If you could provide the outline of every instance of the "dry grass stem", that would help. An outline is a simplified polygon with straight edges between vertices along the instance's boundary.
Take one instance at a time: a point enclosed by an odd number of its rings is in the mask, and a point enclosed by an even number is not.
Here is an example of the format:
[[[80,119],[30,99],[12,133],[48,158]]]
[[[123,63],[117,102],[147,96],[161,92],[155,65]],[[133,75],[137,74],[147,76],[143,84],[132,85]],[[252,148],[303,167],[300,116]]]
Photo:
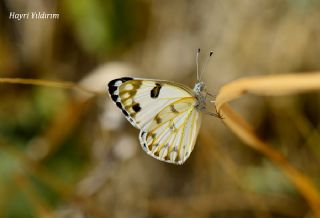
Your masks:
[[[310,179],[291,165],[283,155],[271,146],[264,142],[258,138],[250,124],[245,120],[227,104],[229,102],[245,94],[253,94],[265,96],[276,96],[288,94],[294,94],[320,90],[320,73],[308,73],[310,74],[288,75],[252,77],[238,80],[230,83],[222,87],[216,99],[216,107],[218,112],[222,115],[224,123],[241,139],[251,147],[261,152],[281,168],[286,175],[290,179],[307,201],[317,217],[320,217],[320,199],[318,191]]]
[[[0,78],[0,83],[17,84],[30,85],[34,85],[48,87],[64,89],[71,89],[83,92],[94,95],[101,95],[105,93],[98,92],[91,90],[72,82],[58,81],[53,81],[38,79],[34,79],[16,78]]]
[[[218,110],[226,103],[247,93],[259,95],[270,96],[276,96],[301,93],[312,91],[316,91],[320,89],[320,72],[314,73],[305,73],[297,74],[266,76],[256,76],[237,80],[229,83],[225,85],[221,88],[216,100],[216,105]]]

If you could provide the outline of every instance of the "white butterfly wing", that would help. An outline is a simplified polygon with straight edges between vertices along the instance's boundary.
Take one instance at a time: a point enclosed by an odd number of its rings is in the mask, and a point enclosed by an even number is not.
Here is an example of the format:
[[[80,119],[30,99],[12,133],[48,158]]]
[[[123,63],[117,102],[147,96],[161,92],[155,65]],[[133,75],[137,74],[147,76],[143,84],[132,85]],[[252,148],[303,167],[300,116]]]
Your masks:
[[[110,94],[112,99],[121,110],[131,124],[141,130],[140,135],[140,141],[143,148],[148,154],[160,160],[171,163],[180,164],[184,163],[189,156],[194,146],[200,125],[200,114],[195,107],[197,102],[191,89],[183,85],[174,83],[167,81],[160,81],[141,79],[135,79],[127,77],[112,80],[108,85]],[[150,142],[150,137],[154,138]]]
[[[144,150],[150,155],[155,158],[169,163],[182,164],[188,159],[194,147],[200,126],[201,120],[199,111],[194,107],[195,103],[195,99],[190,97],[181,99],[169,105],[159,112],[154,119],[141,129],[139,137],[140,138],[140,142]]]
[[[122,111],[131,124],[140,129],[148,122],[162,109],[171,103],[182,98],[187,97],[193,97],[192,90],[182,85],[178,84],[174,84],[167,81],[158,81],[143,79],[135,79],[128,77],[124,77],[122,78],[116,79],[109,82],[108,86],[111,97],[116,104]]]

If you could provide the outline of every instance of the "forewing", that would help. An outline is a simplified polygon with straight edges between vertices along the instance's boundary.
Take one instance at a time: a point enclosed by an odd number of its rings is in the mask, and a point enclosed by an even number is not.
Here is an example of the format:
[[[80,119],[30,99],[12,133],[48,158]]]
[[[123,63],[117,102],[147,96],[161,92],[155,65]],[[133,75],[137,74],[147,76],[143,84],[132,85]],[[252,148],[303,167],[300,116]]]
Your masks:
[[[121,110],[131,124],[137,128],[141,129],[155,117],[161,110],[177,100],[184,98],[193,97],[191,89],[185,86],[167,81],[160,81],[144,79],[136,79],[128,77],[121,78],[110,81],[108,85],[109,93],[112,99]]]
[[[192,97],[183,98],[170,104],[160,111],[153,120],[146,124],[144,128],[141,129],[139,137],[141,145],[146,152],[153,157],[162,161],[175,164],[183,164],[188,158],[194,147],[200,126],[201,122],[200,112],[195,107],[196,99]]]

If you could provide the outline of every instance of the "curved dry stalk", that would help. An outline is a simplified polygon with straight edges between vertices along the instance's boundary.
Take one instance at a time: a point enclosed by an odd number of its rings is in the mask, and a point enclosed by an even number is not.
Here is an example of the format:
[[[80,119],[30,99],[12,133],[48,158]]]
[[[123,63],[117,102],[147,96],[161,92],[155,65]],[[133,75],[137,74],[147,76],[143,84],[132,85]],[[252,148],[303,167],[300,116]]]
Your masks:
[[[315,73],[310,73],[306,74],[292,75],[263,76],[240,79],[230,83],[222,87],[216,99],[216,108],[219,114],[224,118],[223,121],[233,132],[249,146],[259,151],[265,155],[283,170],[283,171],[287,176],[295,185],[299,191],[305,198],[317,217],[320,217],[320,200],[319,193],[312,181],[305,175],[292,166],[283,155],[271,146],[259,139],[254,132],[253,128],[236,112],[228,105],[230,101],[240,97],[245,94],[253,94],[267,96],[276,96],[288,94],[295,94],[305,92],[320,90],[320,72]]]
[[[48,87],[57,88],[68,89],[72,89],[88,93],[94,95],[101,95],[101,92],[94,91],[84,87],[72,82],[58,81],[53,81],[38,79],[15,78],[0,78],[0,83],[18,84],[31,85],[41,86]]]

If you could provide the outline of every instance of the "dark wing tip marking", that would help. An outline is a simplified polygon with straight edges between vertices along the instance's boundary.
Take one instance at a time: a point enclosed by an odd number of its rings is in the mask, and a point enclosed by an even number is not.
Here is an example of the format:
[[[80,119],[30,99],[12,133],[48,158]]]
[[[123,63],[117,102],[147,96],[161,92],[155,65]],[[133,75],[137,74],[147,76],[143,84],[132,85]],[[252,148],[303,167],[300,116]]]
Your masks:
[[[133,78],[131,77],[121,77],[123,78],[118,78],[123,82],[127,82],[125,81],[133,80]]]
[[[112,94],[117,90],[117,86],[114,85],[114,83],[111,83],[112,81],[108,84],[108,89],[110,94]]]
[[[114,79],[109,82],[109,86],[112,85],[114,85],[117,81],[121,81],[123,83],[130,80],[134,80],[133,79],[132,77],[122,77],[120,78]]]
[[[128,77],[124,77],[116,79],[110,81],[108,84],[108,91],[112,100],[113,100],[117,107],[120,108],[120,109],[125,116],[126,118],[134,127],[139,128],[137,124],[140,122],[136,122],[133,118],[134,117],[134,113],[131,115],[126,109],[121,102],[121,96],[120,98],[119,88],[122,84],[130,80],[134,80],[134,78]],[[139,106],[138,104],[135,108],[140,111],[141,109],[140,104]],[[135,92],[133,91],[129,94],[131,94],[131,96],[135,94]],[[140,107],[138,108],[137,106],[138,106]],[[118,93],[115,92],[117,92],[118,90]]]
[[[114,93],[116,92],[114,91],[118,90],[119,86],[123,83],[130,80],[133,80],[133,78],[129,77],[124,77],[116,79],[110,81],[108,84],[108,90],[112,100],[116,103],[117,107],[119,107],[122,111],[124,114],[124,115],[128,116],[128,113],[124,110],[122,105],[121,103],[117,101],[119,97],[119,95]],[[119,80],[120,82],[118,85]]]
[[[118,98],[118,95],[112,94],[111,95],[112,100],[116,102]]]
[[[121,108],[122,113],[126,116],[129,116],[128,112],[126,110],[122,109]]]
[[[116,102],[117,107],[120,107],[118,108],[123,109],[122,104],[120,102]]]
[[[127,82],[125,81],[133,80],[133,78],[129,77],[121,77],[123,78],[118,78],[110,81],[108,84],[108,90],[111,95],[114,94],[114,93],[122,83]],[[121,81],[121,83],[117,85],[118,80],[119,81]]]

